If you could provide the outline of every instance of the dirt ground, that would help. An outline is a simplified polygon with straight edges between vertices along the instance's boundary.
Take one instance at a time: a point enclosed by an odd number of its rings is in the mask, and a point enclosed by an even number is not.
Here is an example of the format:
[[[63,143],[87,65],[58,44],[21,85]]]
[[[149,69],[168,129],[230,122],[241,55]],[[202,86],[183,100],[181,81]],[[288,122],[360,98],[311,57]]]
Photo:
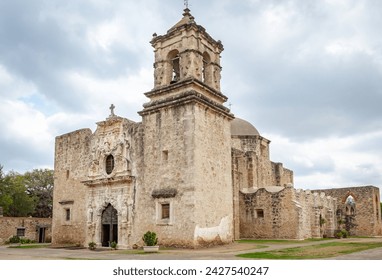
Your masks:
[[[236,257],[237,254],[275,250],[276,249],[290,248],[300,246],[306,246],[323,243],[331,242],[334,240],[324,240],[318,241],[290,244],[266,244],[257,249],[257,245],[252,243],[234,243],[227,245],[210,248],[200,249],[162,249],[159,253],[151,254],[142,253],[140,250],[110,250],[106,249],[93,251],[87,249],[59,248],[38,248],[28,249],[10,248],[7,246],[0,246],[0,260],[41,260],[84,259],[89,260],[93,259],[98,260],[237,260],[242,258]],[[353,260],[382,260],[382,247],[364,251],[336,257],[330,259]],[[354,238],[342,239],[343,242],[353,241],[360,242],[382,242],[382,237],[376,238]]]

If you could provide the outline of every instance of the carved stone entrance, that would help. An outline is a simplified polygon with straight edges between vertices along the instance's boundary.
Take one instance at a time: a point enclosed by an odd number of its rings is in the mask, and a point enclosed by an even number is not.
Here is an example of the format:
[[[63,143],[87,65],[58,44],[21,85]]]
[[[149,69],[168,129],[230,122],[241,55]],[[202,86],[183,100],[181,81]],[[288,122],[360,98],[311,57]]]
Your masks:
[[[109,247],[111,242],[115,241],[114,242],[118,243],[118,221],[117,210],[110,204],[109,203],[102,213],[101,223],[102,223],[101,241],[103,247]]]

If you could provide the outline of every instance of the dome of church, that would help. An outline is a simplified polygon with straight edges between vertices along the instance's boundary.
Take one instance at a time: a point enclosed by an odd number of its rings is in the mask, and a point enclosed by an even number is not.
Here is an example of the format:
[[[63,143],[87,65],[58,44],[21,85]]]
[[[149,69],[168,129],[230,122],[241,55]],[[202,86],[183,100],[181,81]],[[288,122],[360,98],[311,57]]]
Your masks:
[[[260,135],[257,129],[250,123],[249,122],[239,118],[235,118],[231,123],[231,135],[236,136],[253,136]]]

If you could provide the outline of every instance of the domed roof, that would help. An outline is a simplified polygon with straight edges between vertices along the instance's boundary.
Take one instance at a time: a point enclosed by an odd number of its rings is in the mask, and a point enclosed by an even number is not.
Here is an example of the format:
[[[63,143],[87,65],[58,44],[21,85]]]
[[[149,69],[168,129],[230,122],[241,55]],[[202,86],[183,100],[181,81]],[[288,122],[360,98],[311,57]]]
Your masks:
[[[250,123],[249,122],[239,118],[235,118],[235,119],[231,121],[231,135],[236,136],[258,136],[260,135],[257,129]]]

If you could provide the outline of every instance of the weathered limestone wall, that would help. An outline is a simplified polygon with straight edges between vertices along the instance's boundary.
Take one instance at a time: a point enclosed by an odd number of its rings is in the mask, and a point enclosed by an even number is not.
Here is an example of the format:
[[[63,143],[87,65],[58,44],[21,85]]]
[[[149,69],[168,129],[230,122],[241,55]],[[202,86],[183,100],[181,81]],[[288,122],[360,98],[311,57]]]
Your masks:
[[[294,239],[299,236],[298,231],[299,217],[293,202],[293,188],[284,188],[283,190],[274,192],[269,191],[264,188],[261,188],[254,193],[240,194],[240,226],[241,238],[266,238]],[[263,214],[258,213],[261,210]]]
[[[142,124],[144,131],[144,157],[143,168],[144,172],[141,177],[137,197],[137,209],[145,209],[145,211],[137,211],[136,219],[141,222],[136,224],[137,235],[140,231],[140,236],[149,229],[157,232],[161,244],[190,247],[201,246],[212,243],[232,242],[232,199],[229,120],[197,102],[190,103],[172,106],[158,110],[153,113],[144,115]],[[161,220],[161,208],[163,204],[170,204],[170,219]]]
[[[339,188],[315,190],[313,192],[322,192],[337,199],[339,212],[336,213],[336,219],[344,219],[346,214],[346,200],[350,195],[354,198],[355,204],[355,211],[353,217],[354,218],[353,222],[356,226],[351,228],[350,232],[352,235],[369,236],[382,235],[382,228],[380,204],[380,197],[379,188],[372,186],[363,186],[359,187]],[[341,227],[345,227],[344,223]]]
[[[231,153],[232,171],[233,202],[234,228],[234,238],[238,239],[246,235],[241,229],[240,221],[242,221],[242,212],[244,211],[239,201],[240,197],[239,192],[243,190],[257,188],[272,186],[288,186],[293,184],[293,171],[284,168],[281,163],[274,163],[269,160],[269,145],[270,141],[260,136],[231,136],[231,145],[232,149]],[[255,220],[255,222],[264,223],[262,220]]]
[[[195,171],[194,175],[196,189],[194,194],[194,198],[196,203],[195,215],[196,219],[196,225],[194,238],[201,246],[205,243],[225,243],[232,242],[233,238],[233,195],[232,184],[231,169],[230,123],[230,119],[217,113],[210,109],[209,110],[204,106],[200,105],[195,107],[195,117],[196,121],[195,132]]]
[[[272,169],[272,173],[271,178],[272,176],[272,183],[269,185],[280,186],[287,186],[288,184],[292,184],[293,186],[293,171],[292,171],[288,169],[284,168],[282,163],[277,163],[271,162]]]
[[[55,152],[55,163],[53,205],[52,244],[66,244],[64,243],[85,245],[86,235],[86,199],[87,187],[80,182],[87,178],[87,174],[90,163],[90,156],[89,149],[92,133],[90,129],[82,129],[56,137]],[[70,217],[67,217],[68,213],[70,210]]]
[[[139,213],[147,211],[147,205],[140,204],[139,200],[141,196],[141,190],[144,166],[144,147],[143,140],[144,132],[142,123],[138,123],[134,124],[130,124],[127,129],[126,133],[130,138],[130,149],[129,153],[131,160],[131,181],[124,184],[124,188],[118,193],[126,198],[124,200],[124,207],[122,207],[122,217],[126,217],[126,220],[120,223],[119,233],[123,235],[127,238],[127,246],[130,247],[135,244],[141,243],[142,239],[142,233],[141,226],[145,224],[140,218]]]
[[[308,189],[307,191],[299,189],[295,191],[295,198],[293,201],[297,207],[300,217],[299,231],[300,233],[299,239],[313,238],[317,237],[317,238],[325,236],[333,237],[336,224],[335,215],[336,203],[336,199],[325,195],[325,193],[311,193]]]
[[[142,235],[148,230],[156,232],[161,244],[184,246],[193,246],[193,237],[196,224],[194,211],[198,201],[194,194],[195,190],[195,145],[195,120],[194,115],[195,106],[192,104],[182,105],[159,110],[144,116],[142,124],[144,132],[143,140],[144,150],[144,155],[141,175],[138,179],[139,185],[137,192],[137,211],[135,227],[137,242],[141,242]],[[170,203],[170,220],[161,220],[161,205]],[[164,195],[153,196],[154,192]],[[176,188],[176,192],[169,191]],[[168,190],[170,195],[165,195]]]
[[[269,145],[270,141],[260,136],[232,136],[231,143],[232,149],[236,150],[235,155],[235,161],[237,161],[239,157],[243,158],[239,160],[244,162],[239,166],[236,164],[232,165],[237,169],[233,170],[239,174],[238,179],[243,188],[274,186],[285,186],[289,184],[293,184],[293,171],[290,170],[283,167],[282,163],[275,163],[270,161],[269,154]],[[240,155],[239,151],[243,152]],[[235,180],[233,184],[237,183]]]
[[[52,222],[52,218],[44,218],[22,217],[0,217],[0,244],[2,244],[7,241],[8,241],[11,236],[17,235],[17,228],[25,229],[25,236],[22,236],[22,238],[29,239],[38,242],[39,240],[39,228],[45,228],[45,242],[50,242],[52,237],[51,226]]]
[[[264,188],[249,190],[250,192],[240,194],[240,230],[241,238],[267,238],[290,239],[303,239],[315,237],[329,236],[333,236],[336,224],[334,214],[336,207],[336,200],[323,194],[313,193],[309,191],[297,190],[291,187],[267,187]]]

